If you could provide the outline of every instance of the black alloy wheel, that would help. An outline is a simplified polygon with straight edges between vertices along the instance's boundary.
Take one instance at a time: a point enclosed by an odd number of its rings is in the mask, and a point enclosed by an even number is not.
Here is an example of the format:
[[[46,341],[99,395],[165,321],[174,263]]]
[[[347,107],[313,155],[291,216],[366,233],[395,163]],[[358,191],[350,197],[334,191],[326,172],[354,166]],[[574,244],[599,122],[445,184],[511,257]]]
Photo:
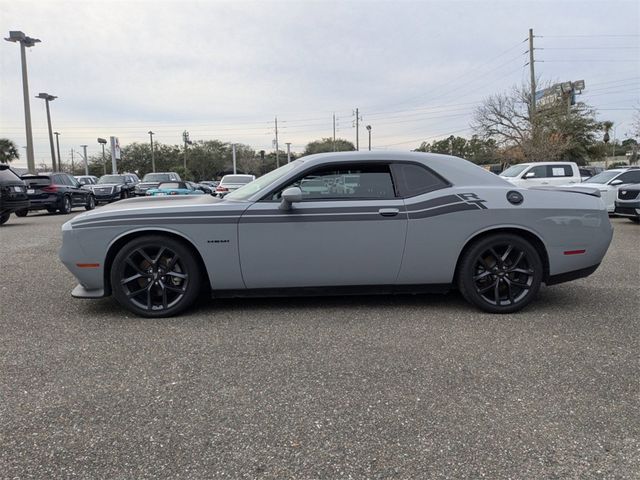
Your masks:
[[[461,262],[458,279],[459,287],[464,297],[471,303],[488,312],[495,313],[512,313],[525,307],[536,296],[543,278],[543,265],[537,250],[526,240],[514,234],[495,234],[477,241],[467,250]]]
[[[125,199],[129,198],[129,192],[127,190],[123,190],[121,193],[121,199]]]
[[[67,214],[71,212],[71,208],[72,208],[70,199],[68,196],[64,196],[61,203],[60,212],[62,214]]]
[[[121,305],[140,316],[149,317],[166,317],[174,315],[189,307],[195,300],[202,284],[200,267],[189,248],[173,238],[156,235],[140,237],[133,240],[120,250],[114,260],[111,271],[111,284],[114,296]]]
[[[1,225],[7,222],[10,217],[10,212],[8,213],[2,213],[0,216],[0,225]]]
[[[85,209],[88,210],[93,210],[95,207],[96,206],[95,201],[95,197],[92,195],[88,195],[87,204],[85,205]]]
[[[29,211],[28,209],[22,209],[14,212],[17,217],[25,217],[28,215]]]

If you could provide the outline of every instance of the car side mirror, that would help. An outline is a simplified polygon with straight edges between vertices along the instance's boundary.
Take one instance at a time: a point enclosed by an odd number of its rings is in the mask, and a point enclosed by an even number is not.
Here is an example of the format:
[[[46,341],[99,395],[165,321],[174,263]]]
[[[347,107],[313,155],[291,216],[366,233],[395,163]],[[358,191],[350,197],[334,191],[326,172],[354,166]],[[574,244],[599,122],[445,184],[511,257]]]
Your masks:
[[[280,209],[285,210],[290,209],[293,203],[302,201],[302,190],[298,187],[292,187],[285,189],[282,193],[281,198],[282,200],[280,205]]]
[[[620,185],[623,184],[623,181],[619,179],[617,179],[610,182],[611,187],[612,186]]]
[[[525,179],[533,178],[535,176],[534,172],[528,172],[524,174],[522,178]]]

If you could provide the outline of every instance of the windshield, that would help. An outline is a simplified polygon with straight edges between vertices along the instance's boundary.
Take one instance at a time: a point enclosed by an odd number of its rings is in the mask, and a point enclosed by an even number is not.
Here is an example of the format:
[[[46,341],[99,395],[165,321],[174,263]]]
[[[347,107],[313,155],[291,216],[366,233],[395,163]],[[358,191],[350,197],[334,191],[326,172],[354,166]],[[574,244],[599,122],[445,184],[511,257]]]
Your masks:
[[[124,176],[118,175],[104,175],[99,179],[97,183],[100,184],[123,183],[125,183],[125,179]]]
[[[524,170],[530,166],[528,165],[515,165],[510,167],[501,173],[500,172],[500,176],[505,177],[515,177],[521,173]]]
[[[158,187],[160,189],[185,189],[187,188],[185,184],[184,183],[174,182],[163,182],[165,183],[160,183]]]
[[[225,175],[220,183],[225,184],[246,184],[254,180],[252,176],[238,175]]]
[[[260,177],[248,184],[225,196],[225,199],[245,200],[252,196],[256,193],[266,188],[294,169],[301,165],[302,161],[298,160],[287,164]]]
[[[167,174],[161,174],[149,173],[151,174],[146,174],[143,179],[143,182],[158,182],[169,181],[173,179]]]
[[[586,180],[586,183],[593,183],[602,184],[606,183],[616,177],[620,172],[609,171],[605,171],[598,174]]]

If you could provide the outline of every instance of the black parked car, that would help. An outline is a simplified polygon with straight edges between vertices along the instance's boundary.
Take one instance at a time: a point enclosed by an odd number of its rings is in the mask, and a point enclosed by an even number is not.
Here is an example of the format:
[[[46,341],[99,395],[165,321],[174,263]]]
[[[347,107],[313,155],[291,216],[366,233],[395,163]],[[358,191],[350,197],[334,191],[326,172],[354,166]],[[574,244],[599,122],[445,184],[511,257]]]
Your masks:
[[[27,195],[27,189],[25,184],[16,173],[12,171],[8,165],[0,164],[0,225],[4,224],[9,218],[12,212],[24,209],[29,207],[29,199]]]
[[[134,196],[134,190],[139,181],[137,176],[133,174],[111,174],[104,175],[98,180],[97,184],[90,186],[93,192],[97,203],[106,202],[111,202],[116,200],[129,198]]]
[[[26,184],[27,188],[27,192],[30,202],[30,206],[15,212],[17,216],[26,216],[30,210],[40,210],[45,209],[50,213],[58,212],[65,214],[69,213],[73,207],[83,207],[87,210],[92,210],[95,206],[95,199],[92,191],[82,188],[81,184],[72,176],[68,174],[60,172],[34,175],[23,175],[22,178]]]

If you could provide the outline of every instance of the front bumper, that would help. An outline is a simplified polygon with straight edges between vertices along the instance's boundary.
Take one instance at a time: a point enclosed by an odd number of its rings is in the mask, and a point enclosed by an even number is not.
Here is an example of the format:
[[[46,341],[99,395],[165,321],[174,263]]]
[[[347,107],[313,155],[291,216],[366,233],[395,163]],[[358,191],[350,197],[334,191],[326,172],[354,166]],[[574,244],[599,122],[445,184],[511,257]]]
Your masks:
[[[72,291],[71,294],[74,298],[83,298],[90,299],[101,298],[105,297],[104,290],[100,288],[94,289],[88,289],[79,283]]]
[[[615,214],[621,216],[636,218],[640,217],[640,200],[626,201],[619,201],[619,200],[615,202]]]
[[[116,192],[118,193],[106,194],[98,194],[94,193],[94,196],[96,203],[105,203],[112,202],[121,198],[120,192]]]

